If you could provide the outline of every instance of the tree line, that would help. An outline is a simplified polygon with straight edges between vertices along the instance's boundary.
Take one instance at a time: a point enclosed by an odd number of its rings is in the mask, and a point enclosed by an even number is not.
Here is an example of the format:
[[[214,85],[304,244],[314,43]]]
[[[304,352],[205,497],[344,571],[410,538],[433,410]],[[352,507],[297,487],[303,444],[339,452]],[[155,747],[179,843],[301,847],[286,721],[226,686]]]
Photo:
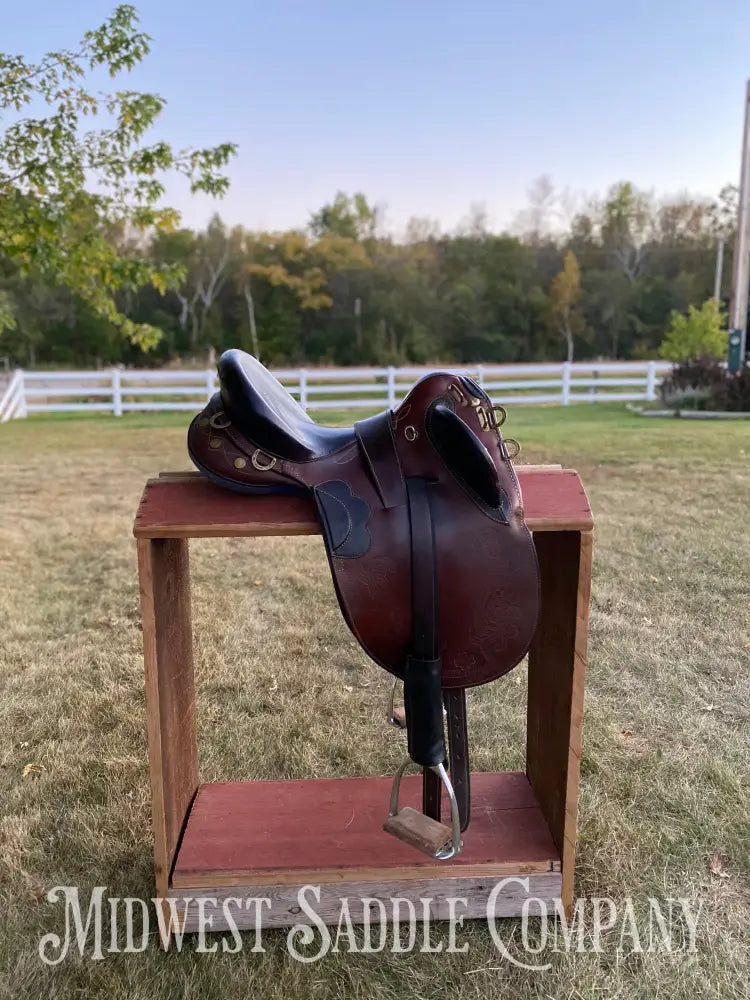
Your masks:
[[[244,347],[268,364],[368,364],[505,362],[654,356],[675,313],[703,306],[712,294],[717,241],[726,241],[725,272],[730,273],[737,190],[728,186],[715,199],[684,196],[660,198],[627,182],[615,183],[603,197],[571,197],[542,176],[531,187],[527,205],[508,232],[494,232],[481,206],[474,206],[458,230],[447,234],[431,219],[412,219],[400,235],[387,231],[383,211],[361,194],[338,194],[294,231],[261,233],[214,217],[201,232],[182,227],[178,212],[163,205],[167,175],[182,174],[193,190],[221,197],[229,183],[224,168],[237,151],[233,142],[182,150],[146,138],[165,106],[163,97],[120,87],[105,94],[93,86],[95,73],[105,68],[112,78],[123,76],[149,54],[150,42],[132,5],[122,4],[98,27],[86,32],[74,48],[50,51],[37,61],[0,51],[0,358],[21,366],[185,363],[232,346]],[[721,321],[701,312],[709,327]]]
[[[16,323],[0,336],[0,353],[20,365],[160,364],[170,361],[204,360],[208,351],[240,346],[269,364],[371,364],[505,362],[655,357],[673,311],[682,312],[712,296],[717,242],[725,240],[724,274],[730,274],[736,190],[727,186],[716,200],[686,197],[658,198],[628,182],[615,184],[603,199],[583,198],[561,226],[566,197],[542,177],[530,191],[528,208],[518,216],[513,234],[490,232],[484,211],[476,205],[458,231],[443,234],[431,220],[413,219],[399,239],[383,230],[382,213],[362,195],[339,194],[297,230],[269,233],[228,225],[216,214],[203,231],[113,229],[104,235],[120,257],[143,260],[180,280],[116,292],[117,308],[135,324],[155,328],[157,341],[144,346],[124,340],[119,329],[72,292],[29,270],[23,275],[11,258],[0,253],[0,295],[12,304]]]

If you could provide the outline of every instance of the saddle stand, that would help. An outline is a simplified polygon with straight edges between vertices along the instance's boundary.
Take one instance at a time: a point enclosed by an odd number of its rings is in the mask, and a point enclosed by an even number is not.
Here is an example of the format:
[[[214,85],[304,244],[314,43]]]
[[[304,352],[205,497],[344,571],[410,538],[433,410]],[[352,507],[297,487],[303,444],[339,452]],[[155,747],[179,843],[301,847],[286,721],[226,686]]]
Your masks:
[[[541,585],[541,615],[529,653],[525,772],[472,773],[472,826],[462,834],[438,821],[439,835],[434,835],[421,786],[441,788],[440,762],[426,767],[422,780],[399,769],[393,782],[379,777],[203,783],[199,782],[188,544],[194,538],[313,534],[323,531],[315,502],[307,495],[240,495],[214,485],[196,473],[172,473],[148,482],[135,521],[140,582],[157,896],[162,897],[167,925],[170,899],[188,932],[206,926],[198,900],[212,906],[212,931],[230,928],[220,904],[235,897],[268,897],[273,903],[259,914],[262,927],[287,927],[299,922],[299,891],[315,885],[321,893],[313,905],[323,921],[339,922],[342,896],[348,898],[353,921],[366,920],[367,899],[381,902],[388,916],[393,896],[410,900],[420,911],[426,897],[431,920],[450,917],[449,896],[465,898],[464,917],[485,918],[489,896],[503,878],[502,892],[493,896],[495,916],[519,916],[529,895],[552,907],[559,898],[568,910],[572,905],[578,786],[592,544],[592,517],[578,474],[555,467],[519,468],[526,518],[538,557]],[[443,691],[451,781],[460,810],[463,742],[457,738],[463,695],[461,686]],[[253,930],[258,915],[252,910],[232,910],[237,927]],[[389,793],[396,826],[398,840],[381,831]],[[490,608],[512,622],[511,603],[491,594]],[[433,652],[407,636],[415,656],[428,661]],[[461,838],[464,842],[459,854],[440,860]],[[407,721],[394,703],[388,717]],[[439,491],[430,485],[425,491],[432,505]],[[445,672],[445,638],[441,627],[439,639]],[[417,666],[417,684],[426,677]],[[437,730],[437,714],[428,717]]]

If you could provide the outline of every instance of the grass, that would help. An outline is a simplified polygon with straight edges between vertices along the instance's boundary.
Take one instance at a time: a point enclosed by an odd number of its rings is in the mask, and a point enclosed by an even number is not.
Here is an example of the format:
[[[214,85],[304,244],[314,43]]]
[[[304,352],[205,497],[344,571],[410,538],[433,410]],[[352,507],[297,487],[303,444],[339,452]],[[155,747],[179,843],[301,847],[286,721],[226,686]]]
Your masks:
[[[154,940],[144,955],[109,955],[102,963],[71,956],[57,968],[43,966],[36,953],[42,934],[63,931],[62,909],[45,901],[45,891],[57,884],[79,884],[84,900],[94,885],[107,885],[111,894],[150,897],[153,885],[138,601],[132,519],[144,479],[162,469],[186,468],[184,414],[29,419],[0,427],[0,686],[0,997],[63,998],[309,997],[607,998],[736,998],[748,996],[750,885],[750,642],[747,509],[750,492],[750,429],[747,425],[648,421],[611,404],[590,408],[514,408],[507,431],[521,440],[526,462],[552,461],[580,469],[597,521],[576,888],[579,896],[632,897],[639,913],[652,895],[703,901],[696,954],[619,955],[611,940],[601,954],[550,954],[547,973],[528,973],[500,959],[484,923],[470,923],[459,933],[466,955],[331,955],[307,967],[291,960],[281,931],[265,936],[266,954],[211,955],[161,953]],[[202,775],[205,779],[389,773],[400,754],[398,740],[382,724],[387,680],[360,652],[340,619],[319,538],[206,541],[191,545]],[[471,693],[474,767],[523,767],[523,666],[500,682]],[[511,920],[501,928],[511,951],[519,952],[519,928]],[[30,762],[44,770],[23,776]]]

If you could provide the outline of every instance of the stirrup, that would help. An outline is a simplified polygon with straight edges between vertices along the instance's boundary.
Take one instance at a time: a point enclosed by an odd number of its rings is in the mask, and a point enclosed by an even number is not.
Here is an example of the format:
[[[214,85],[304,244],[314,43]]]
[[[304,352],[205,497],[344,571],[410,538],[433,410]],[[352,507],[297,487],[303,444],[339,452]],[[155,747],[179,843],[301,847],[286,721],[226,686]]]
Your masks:
[[[460,815],[457,800],[449,777],[443,764],[429,767],[431,771],[438,775],[448,795],[451,815],[451,828],[408,806],[399,809],[399,798],[401,779],[408,765],[413,762],[407,756],[394,775],[389,808],[389,817],[382,829],[403,841],[410,844],[429,856],[442,860],[447,860],[457,855],[462,848]]]

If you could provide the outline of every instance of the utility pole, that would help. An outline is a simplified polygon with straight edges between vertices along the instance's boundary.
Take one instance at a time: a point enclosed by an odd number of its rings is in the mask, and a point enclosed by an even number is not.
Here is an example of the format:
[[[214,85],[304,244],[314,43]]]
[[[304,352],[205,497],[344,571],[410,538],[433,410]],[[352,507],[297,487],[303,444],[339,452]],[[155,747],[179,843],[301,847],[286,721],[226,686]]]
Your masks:
[[[719,239],[717,246],[715,271],[714,292],[713,298],[719,303],[721,302],[721,296],[723,272],[724,244],[724,239]]]
[[[728,367],[730,371],[739,371],[744,362],[746,349],[746,328],[747,322],[750,249],[750,79],[746,85],[743,138],[736,238],[733,266],[733,275],[729,322]]]

